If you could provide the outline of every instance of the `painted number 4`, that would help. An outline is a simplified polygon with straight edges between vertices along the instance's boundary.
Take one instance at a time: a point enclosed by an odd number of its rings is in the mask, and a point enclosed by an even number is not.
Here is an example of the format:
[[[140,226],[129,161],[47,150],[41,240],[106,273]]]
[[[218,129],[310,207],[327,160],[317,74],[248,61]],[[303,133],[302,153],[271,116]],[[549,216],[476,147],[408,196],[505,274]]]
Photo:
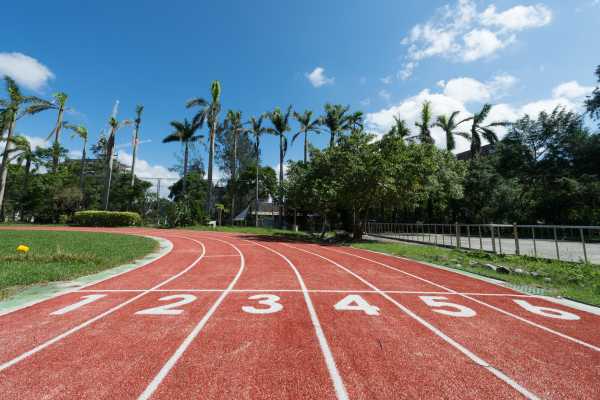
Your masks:
[[[336,310],[347,311],[361,311],[368,315],[379,315],[379,307],[371,305],[360,296],[358,295],[349,295],[337,303],[334,307]]]

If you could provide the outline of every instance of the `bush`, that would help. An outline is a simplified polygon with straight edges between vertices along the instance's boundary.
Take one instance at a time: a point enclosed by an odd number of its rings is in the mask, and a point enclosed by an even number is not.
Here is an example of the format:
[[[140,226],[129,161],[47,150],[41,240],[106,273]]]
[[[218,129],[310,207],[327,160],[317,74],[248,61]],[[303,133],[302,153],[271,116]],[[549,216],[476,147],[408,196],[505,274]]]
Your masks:
[[[78,226],[99,227],[112,227],[135,226],[140,226],[142,221],[139,214],[134,212],[123,212],[101,211],[89,210],[91,211],[82,211],[74,213],[73,224]]]

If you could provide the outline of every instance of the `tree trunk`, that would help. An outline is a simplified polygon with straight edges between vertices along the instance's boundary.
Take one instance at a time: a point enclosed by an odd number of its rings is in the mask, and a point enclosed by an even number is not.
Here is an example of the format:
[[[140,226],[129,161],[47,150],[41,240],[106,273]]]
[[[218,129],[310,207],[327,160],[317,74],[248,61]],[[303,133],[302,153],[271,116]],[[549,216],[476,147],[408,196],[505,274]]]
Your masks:
[[[84,137],[84,143],[82,153],[81,165],[80,178],[80,189],[82,196],[82,200],[84,200],[84,178],[86,159],[86,158],[87,136],[85,139]]]
[[[232,177],[232,189],[231,212],[231,225],[234,225],[235,211],[236,184],[236,174],[237,152],[237,135],[234,131],[234,149],[233,154]]]
[[[14,131],[16,123],[16,115],[12,115],[12,120],[9,126],[7,135],[5,139],[5,147],[0,168],[0,222],[4,221],[3,220],[4,200],[6,189],[7,178],[8,174],[9,160],[9,155],[11,147],[11,141]]]
[[[259,139],[257,136],[256,149],[256,177],[255,210],[255,226],[258,227],[259,225],[259,218],[258,214],[259,208],[259,157]]]
[[[28,192],[30,174],[31,166],[31,153],[29,153],[27,157],[25,167],[25,171],[23,185],[23,190],[20,202],[20,218],[22,222],[24,219],[24,205]]]
[[[135,168],[138,142],[139,136],[138,138],[139,132],[139,122],[136,122],[134,137],[133,142],[132,158],[131,175],[131,186],[133,189],[135,182]]]
[[[188,166],[189,148],[189,144],[185,141],[184,148],[184,167],[183,174],[182,189],[182,193],[185,199],[186,195],[187,179]]]
[[[330,143],[329,148],[333,148],[335,144],[335,132],[332,131],[330,135]]]
[[[207,209],[207,214],[210,218],[212,214],[212,207],[213,185],[213,163],[214,159],[215,137],[215,128],[213,123],[210,128],[209,149],[208,174],[208,186]]]
[[[53,159],[52,168],[53,174],[57,172],[59,160],[60,150],[60,132],[62,127],[63,121],[64,106],[60,106],[58,113],[57,124],[55,130],[55,134],[53,148]]]
[[[111,182],[112,178],[113,160],[113,156],[114,144],[116,131],[113,127],[109,139],[107,143],[107,165],[105,186],[104,201],[104,209],[108,211],[110,192]]]
[[[305,131],[304,136],[304,161],[306,164],[307,160],[308,142],[308,132]]]
[[[283,229],[283,191],[284,167],[283,162],[284,164],[284,148],[283,135],[280,135],[280,160],[279,183],[279,197],[278,201],[279,205],[279,225],[280,229]]]

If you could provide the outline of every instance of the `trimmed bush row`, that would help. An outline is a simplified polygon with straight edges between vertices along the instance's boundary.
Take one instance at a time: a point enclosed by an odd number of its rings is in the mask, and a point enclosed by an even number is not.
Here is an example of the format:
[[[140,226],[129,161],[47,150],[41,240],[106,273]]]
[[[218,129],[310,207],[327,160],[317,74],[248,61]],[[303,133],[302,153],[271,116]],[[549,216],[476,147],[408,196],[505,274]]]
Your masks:
[[[73,224],[78,226],[95,227],[112,227],[135,226],[140,226],[142,221],[139,214],[134,212],[124,212],[102,211],[91,210],[87,211],[82,211],[74,213]]]

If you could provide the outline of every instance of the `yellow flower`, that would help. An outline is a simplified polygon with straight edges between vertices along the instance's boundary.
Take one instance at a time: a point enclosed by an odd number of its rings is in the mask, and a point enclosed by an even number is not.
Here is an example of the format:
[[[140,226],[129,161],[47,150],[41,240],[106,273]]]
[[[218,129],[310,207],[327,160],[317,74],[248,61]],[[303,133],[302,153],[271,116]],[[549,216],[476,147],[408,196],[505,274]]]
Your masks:
[[[28,246],[24,245],[19,245],[16,250],[21,253],[26,253],[31,249]]]

